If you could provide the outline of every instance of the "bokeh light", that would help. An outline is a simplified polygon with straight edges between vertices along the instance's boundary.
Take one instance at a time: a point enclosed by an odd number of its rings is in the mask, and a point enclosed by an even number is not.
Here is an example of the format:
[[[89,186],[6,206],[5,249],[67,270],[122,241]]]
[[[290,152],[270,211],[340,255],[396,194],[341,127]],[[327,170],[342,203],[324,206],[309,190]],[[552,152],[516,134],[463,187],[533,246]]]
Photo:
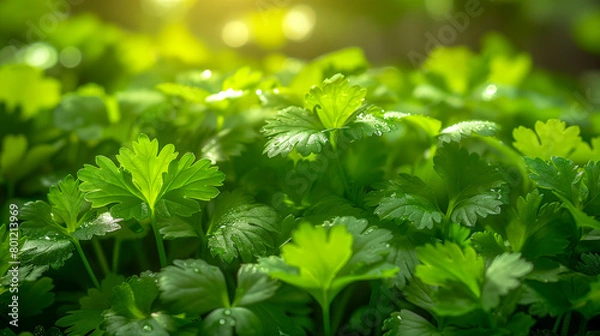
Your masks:
[[[80,63],[82,59],[82,55],[81,51],[77,48],[73,47],[67,47],[60,51],[59,59],[60,63],[65,67],[69,68],[73,68],[80,64]]]
[[[298,41],[302,41],[307,39],[311,34],[314,28],[316,21],[316,14],[312,7],[305,5],[298,5],[291,8],[285,16],[283,20],[283,32],[287,39]]]
[[[47,69],[53,67],[57,63],[58,57],[56,49],[50,45],[46,43],[41,42],[37,42],[32,44],[25,49],[23,56],[24,62],[32,66],[43,69]]]
[[[245,45],[248,41],[250,36],[248,27],[244,22],[237,20],[226,23],[222,30],[221,34],[223,41],[226,45],[230,47],[237,48]]]

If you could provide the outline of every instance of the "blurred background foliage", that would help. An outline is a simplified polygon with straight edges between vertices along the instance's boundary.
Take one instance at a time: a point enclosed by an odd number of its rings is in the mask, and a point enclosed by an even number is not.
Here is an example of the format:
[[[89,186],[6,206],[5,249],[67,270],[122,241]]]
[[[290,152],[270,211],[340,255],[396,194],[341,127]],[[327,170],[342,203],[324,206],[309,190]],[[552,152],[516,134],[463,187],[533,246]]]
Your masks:
[[[362,47],[368,60],[376,64],[398,64],[413,65],[410,52],[426,55],[432,45],[465,45],[476,50],[484,36],[491,31],[502,33],[519,50],[529,53],[537,66],[560,72],[577,75],[598,67],[600,56],[600,2],[593,0],[554,1],[550,0],[392,0],[372,1],[350,0],[106,0],[2,0],[0,4],[0,56],[0,63],[23,62],[45,69],[50,69],[71,88],[82,82],[96,82],[112,88],[123,84],[117,71],[100,71],[110,67],[128,75],[141,73],[158,65],[179,67],[200,66],[236,69],[248,57],[258,60],[277,53],[308,60],[328,52],[351,46]]]

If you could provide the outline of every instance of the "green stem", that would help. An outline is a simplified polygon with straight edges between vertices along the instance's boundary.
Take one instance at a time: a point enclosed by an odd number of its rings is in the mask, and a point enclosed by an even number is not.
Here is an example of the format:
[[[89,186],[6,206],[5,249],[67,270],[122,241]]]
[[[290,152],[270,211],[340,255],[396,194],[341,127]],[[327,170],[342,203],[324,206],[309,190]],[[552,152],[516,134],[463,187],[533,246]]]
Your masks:
[[[111,260],[112,266],[112,272],[114,273],[118,273],[118,266],[119,258],[121,243],[121,239],[117,238],[116,238],[113,246],[112,261]]]
[[[93,271],[88,261],[80,244],[78,240],[74,239],[73,238],[72,242],[75,246],[78,253],[95,287],[99,289],[100,285],[98,280]]]
[[[342,318],[346,310],[345,307],[348,307],[348,303],[353,296],[355,287],[351,286],[344,290],[342,295],[340,299],[336,302],[335,306],[340,308],[333,311],[332,325],[335,329],[339,329],[339,325],[341,324]]]
[[[577,336],[584,336],[586,333],[587,329],[588,319],[582,316],[579,327]]]
[[[331,324],[330,319],[329,304],[325,304],[327,305],[322,306],[322,312],[324,331],[324,336],[331,336]]]
[[[163,241],[161,234],[160,234],[157,222],[156,217],[153,211],[151,213],[151,224],[155,238],[159,256],[160,264],[161,268],[163,268],[167,266],[167,259]]]
[[[558,332],[558,330],[561,322],[564,315],[565,314],[560,314],[562,315],[557,316],[555,323],[553,327],[553,331],[556,335]]]
[[[571,316],[572,314],[569,310],[569,312],[565,314],[563,321],[560,335],[563,335],[567,336],[569,335],[569,331]]]
[[[110,272],[109,266],[104,252],[102,247],[98,239],[92,239],[92,245],[97,257],[99,263],[104,274],[104,276],[108,275]]]

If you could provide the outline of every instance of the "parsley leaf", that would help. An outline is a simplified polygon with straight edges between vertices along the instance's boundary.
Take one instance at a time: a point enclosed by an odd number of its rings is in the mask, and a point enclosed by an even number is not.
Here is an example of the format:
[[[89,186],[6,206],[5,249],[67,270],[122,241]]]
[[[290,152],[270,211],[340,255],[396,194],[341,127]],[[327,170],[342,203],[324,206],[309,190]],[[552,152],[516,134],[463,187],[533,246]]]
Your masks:
[[[169,305],[172,311],[178,313],[183,313],[194,316],[203,314],[217,308],[229,306],[229,298],[224,276],[218,267],[210,265],[206,262],[202,260],[175,260],[172,266],[168,266],[159,273],[159,284],[161,301]]]
[[[567,157],[581,142],[581,138],[579,135],[579,127],[575,126],[566,127],[566,123],[557,119],[551,119],[546,122],[538,121],[535,124],[535,132],[528,128],[521,126],[513,130],[513,137],[515,140],[513,146],[526,156],[537,157],[547,160],[554,156],[558,156]]]
[[[264,149],[264,153],[271,157],[279,155],[286,156],[294,149],[303,156],[307,156],[312,153],[320,153],[329,140],[321,124],[316,115],[305,109],[298,107],[289,107],[279,112],[275,119],[267,120],[267,125],[263,127],[262,132],[269,137]]]
[[[362,104],[366,95],[366,89],[356,85],[351,86],[348,80],[342,74],[337,74],[332,77],[323,81],[322,85],[313,87],[306,96],[305,105],[307,109],[317,114],[320,120],[326,129],[335,129],[343,127],[349,119]]]
[[[219,193],[216,187],[222,184],[224,175],[215,168],[210,166],[210,161],[204,159],[192,164],[195,158],[193,154],[186,154],[178,161],[174,160],[177,156],[172,145],[167,145],[159,152],[157,139],[151,141],[143,133],[133,145],[133,149],[122,148],[117,158],[121,165],[118,169],[110,159],[103,156],[96,157],[97,168],[89,164],[78,172],[78,176],[83,182],[79,188],[86,193],[86,198],[96,207],[112,205],[111,210],[113,216],[127,219],[134,218],[141,220],[156,212],[165,217],[176,215],[188,216],[200,210],[199,205],[194,200],[206,201],[214,197]]]
[[[450,199],[447,212],[452,221],[471,227],[475,225],[480,218],[484,218],[490,215],[500,214],[502,205],[508,202],[506,197],[507,183],[503,179],[498,168],[484,161],[475,153],[470,153],[464,148],[460,148],[457,143],[449,143],[439,149],[434,159],[434,168],[439,175],[446,183]]]
[[[207,231],[208,245],[213,256],[218,256],[228,263],[239,256],[243,262],[249,262],[256,257],[264,256],[275,248],[275,239],[280,232],[278,216],[272,208],[261,204],[255,204],[251,198],[237,190],[231,193],[227,192],[222,194],[216,201],[215,210]]]
[[[441,336],[442,334],[428,320],[413,312],[412,311],[403,309],[399,312],[392,313],[390,317],[384,321],[383,329],[388,331],[383,336]]]
[[[380,191],[372,192],[369,196],[378,205],[374,213],[383,219],[393,219],[408,220],[414,223],[415,227],[419,229],[427,228],[432,229],[435,223],[440,223],[443,218],[443,214],[439,209],[434,192],[418,177],[405,174],[400,174],[396,179],[380,186]]]
[[[472,136],[473,134],[477,134],[481,136],[491,136],[495,135],[499,131],[499,127],[496,123],[488,121],[470,120],[472,121],[464,121],[450,126],[442,130],[438,136],[441,142],[460,142],[464,138]]]
[[[511,290],[517,288],[520,284],[519,278],[521,278],[533,270],[533,264],[522,259],[520,253],[503,253],[495,258],[487,268],[485,274],[485,281],[483,288],[481,300],[483,309],[487,311],[498,306],[500,302],[500,297],[507,294]]]

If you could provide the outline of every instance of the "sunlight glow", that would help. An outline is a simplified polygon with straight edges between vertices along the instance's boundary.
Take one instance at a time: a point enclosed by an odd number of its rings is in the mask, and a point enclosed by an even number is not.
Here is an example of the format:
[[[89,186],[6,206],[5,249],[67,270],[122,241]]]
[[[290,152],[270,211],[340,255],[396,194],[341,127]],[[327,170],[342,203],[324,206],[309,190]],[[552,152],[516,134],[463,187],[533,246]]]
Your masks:
[[[316,16],[314,10],[309,5],[297,5],[290,9],[290,10],[284,17],[282,25],[284,35],[291,40],[298,41],[302,41],[307,39],[313,31],[316,20]]]
[[[244,45],[248,42],[249,38],[249,30],[247,26],[244,22],[240,21],[230,21],[223,27],[222,32],[222,38],[225,44],[231,47],[236,48],[240,47]]]

